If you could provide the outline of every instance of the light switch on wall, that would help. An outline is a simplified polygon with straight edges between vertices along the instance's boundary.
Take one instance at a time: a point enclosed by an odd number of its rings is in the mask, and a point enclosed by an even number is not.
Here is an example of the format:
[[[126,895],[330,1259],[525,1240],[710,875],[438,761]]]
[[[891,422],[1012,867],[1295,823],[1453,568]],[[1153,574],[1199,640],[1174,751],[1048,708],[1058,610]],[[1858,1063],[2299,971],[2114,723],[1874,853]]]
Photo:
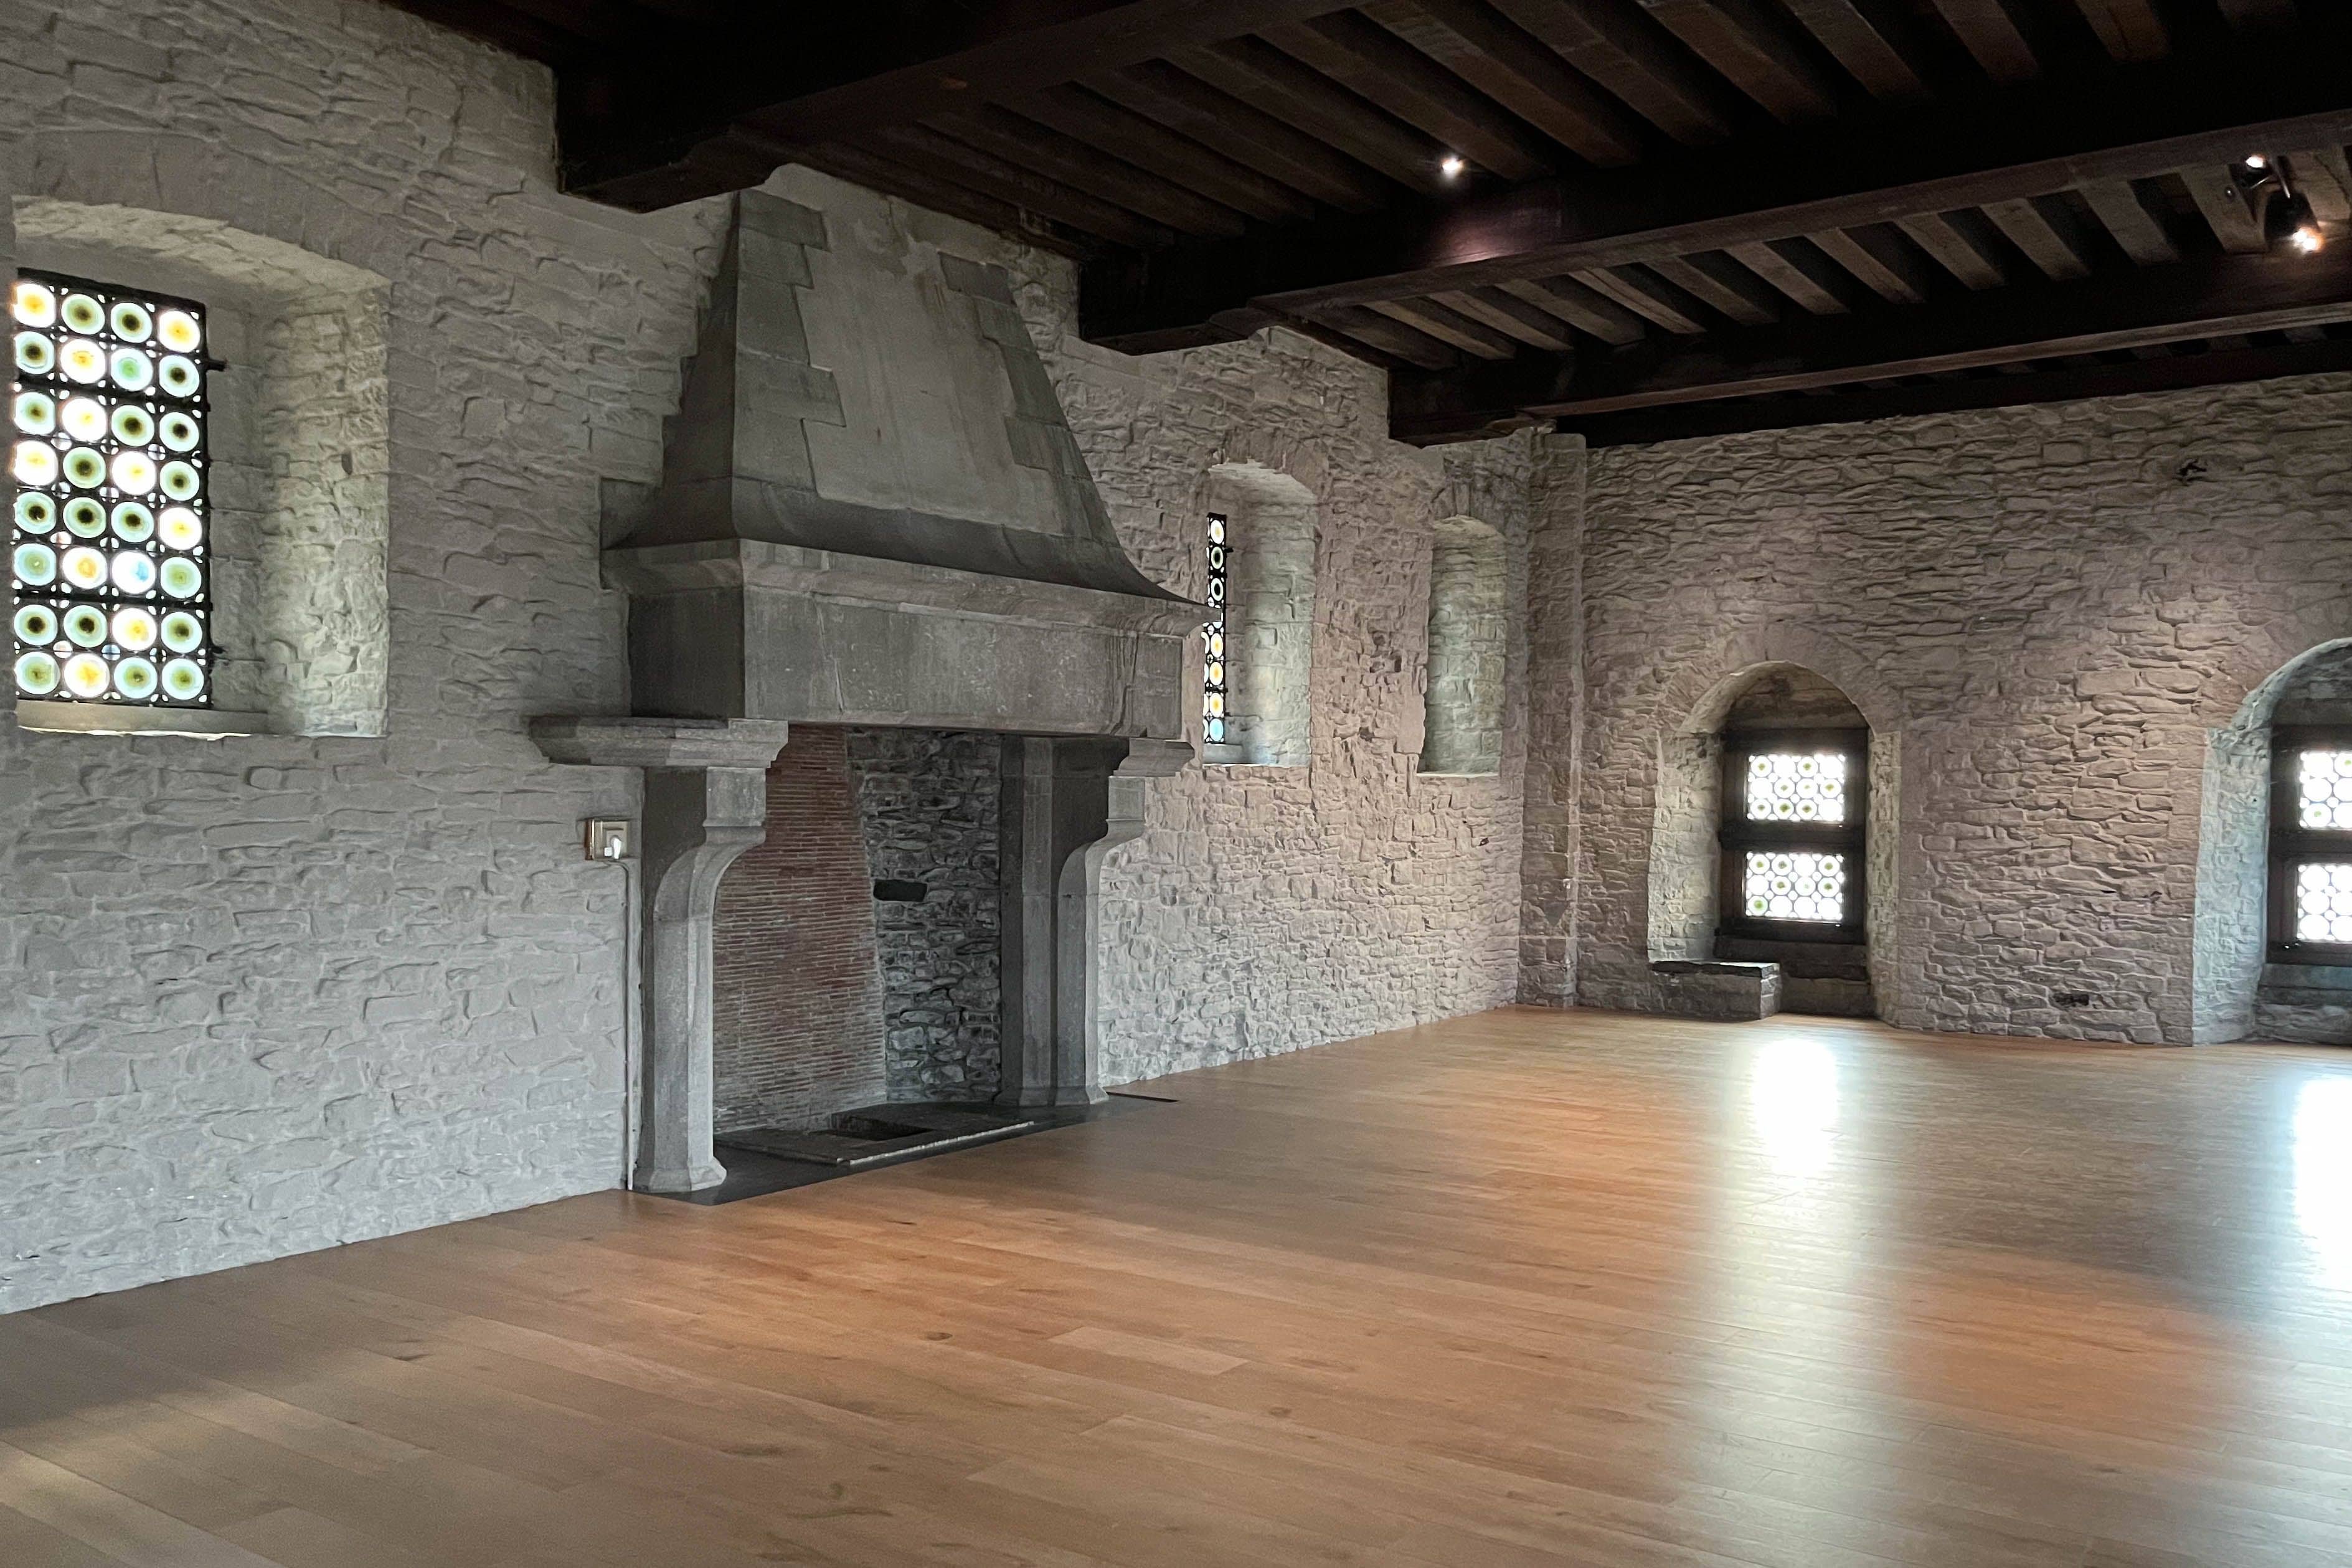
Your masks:
[[[630,858],[634,851],[632,821],[625,818],[594,818],[586,820],[584,838],[587,856],[592,859],[618,861]]]

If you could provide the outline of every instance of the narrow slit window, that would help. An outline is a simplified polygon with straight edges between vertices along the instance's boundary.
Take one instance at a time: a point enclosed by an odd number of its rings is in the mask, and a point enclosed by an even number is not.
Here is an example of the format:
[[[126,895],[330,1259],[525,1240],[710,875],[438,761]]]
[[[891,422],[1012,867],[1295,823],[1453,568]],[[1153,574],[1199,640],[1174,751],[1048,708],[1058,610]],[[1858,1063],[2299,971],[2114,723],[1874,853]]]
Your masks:
[[[205,310],[194,302],[30,270],[20,274],[11,295],[14,365],[10,464],[16,489],[11,542],[11,647],[16,690],[26,699],[157,706],[209,706],[213,674]]]
[[[1225,742],[1228,689],[1226,632],[1228,520],[1223,513],[1208,513],[1205,552],[1208,604],[1213,616],[1203,626],[1202,739],[1209,745]]]

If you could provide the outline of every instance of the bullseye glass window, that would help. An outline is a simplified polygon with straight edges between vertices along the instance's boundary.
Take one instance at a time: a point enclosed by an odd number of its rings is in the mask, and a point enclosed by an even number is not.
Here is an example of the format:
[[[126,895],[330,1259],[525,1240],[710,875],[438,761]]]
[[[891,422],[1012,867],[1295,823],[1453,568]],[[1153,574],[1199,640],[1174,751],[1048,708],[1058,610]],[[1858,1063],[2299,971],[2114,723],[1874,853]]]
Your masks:
[[[210,702],[212,664],[205,310],[192,302],[38,272],[24,272],[11,292],[14,378],[9,462],[16,490],[11,532],[12,655],[16,690],[26,699],[200,707]]]
[[[1745,853],[1744,910],[1749,919],[1843,923],[1845,914],[1846,857],[1839,853],[1750,851]]]
[[[2295,867],[2294,926],[2296,942],[2340,946],[2352,944],[2352,862],[2305,862]]]
[[[1207,599],[1213,616],[1203,626],[1204,648],[1202,703],[1202,740],[1208,743],[1223,743],[1226,738],[1227,697],[1226,628],[1228,520],[1223,514],[1211,513],[1208,517],[1208,535],[1205,549]]]
[[[2271,885],[2271,957],[2274,962],[2352,965],[2352,732],[2332,728],[2283,727],[2273,731],[2273,778]]]
[[[2298,751],[2295,761],[2299,826],[2305,829],[2352,831],[2352,750],[2311,748]]]
[[[1812,822],[1834,824],[1845,821],[1846,755],[1837,752],[1759,752],[1748,756],[1745,804],[1747,818],[1752,822]]]

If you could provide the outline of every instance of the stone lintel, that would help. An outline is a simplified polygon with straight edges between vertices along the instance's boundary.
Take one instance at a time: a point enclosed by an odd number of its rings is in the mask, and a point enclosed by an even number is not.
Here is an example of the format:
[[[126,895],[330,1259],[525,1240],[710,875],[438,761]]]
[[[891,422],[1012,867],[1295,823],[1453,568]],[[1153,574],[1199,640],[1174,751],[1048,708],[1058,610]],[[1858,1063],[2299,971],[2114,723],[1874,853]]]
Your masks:
[[[530,735],[551,762],[576,765],[635,767],[651,769],[751,768],[764,772],[787,742],[789,727],[784,721],[756,719],[705,719],[623,716],[546,716],[530,720]]]
[[[1079,625],[1171,636],[1189,635],[1207,616],[1206,606],[1171,595],[1134,594],[757,541],[729,539],[684,543],[618,547],[604,553],[606,581],[641,599],[719,588],[746,587],[867,604],[916,613],[941,613],[1041,625]]]

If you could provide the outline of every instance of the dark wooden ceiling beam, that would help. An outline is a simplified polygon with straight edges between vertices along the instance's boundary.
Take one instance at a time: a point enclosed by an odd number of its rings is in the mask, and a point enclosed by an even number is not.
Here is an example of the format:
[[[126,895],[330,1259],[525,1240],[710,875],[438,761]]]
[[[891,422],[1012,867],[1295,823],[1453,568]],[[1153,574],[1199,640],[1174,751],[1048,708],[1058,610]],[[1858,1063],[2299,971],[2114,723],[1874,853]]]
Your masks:
[[[1786,122],[1825,118],[1835,112],[1834,94],[1821,75],[1780,31],[1778,24],[1748,0],[1637,0],[1638,4],[1710,65],[1776,118]]]
[[[2002,84],[2019,84],[2035,78],[2042,68],[2007,0],[1934,0],[1935,7],[1990,79]]]
[[[2065,362],[2054,366],[2006,367],[2023,374],[1963,376],[1819,395],[1732,400],[1580,417],[1571,426],[1593,448],[1706,437],[2232,384],[2282,377],[2352,370],[2352,339],[2320,339],[2205,353],[2153,353],[2149,358],[2118,365],[2094,359]]]
[[[1411,45],[1353,11],[1268,28],[1262,37],[1301,63],[1424,132],[1444,148],[1507,179],[1525,181],[1552,167],[1555,159],[1509,116]]]
[[[1381,0],[1364,8],[1370,18],[1551,139],[1595,164],[1609,166],[1633,163],[1640,156],[1646,134],[1633,119],[1568,66],[1540,41],[1481,0]]]
[[[2215,159],[2181,169],[2179,175],[2222,248],[2236,254],[2255,255],[2268,248],[2261,220],[2231,169]]]
[[[2094,181],[2078,187],[2087,205],[2122,250],[2138,266],[2158,265],[2179,260],[2180,253],[2162,218],[2150,208],[2135,184],[2127,181]]]
[[[1529,346],[1555,353],[1571,352],[1575,346],[1571,329],[1552,314],[1498,289],[1441,292],[1431,297],[1436,302]]]
[[[1897,222],[1932,254],[1951,220],[1933,217],[1993,203],[2056,195],[2088,182],[2155,178],[2200,163],[2219,168],[2251,147],[2333,146],[2352,139],[2352,78],[2336,68],[2334,47],[2352,34],[2342,23],[2307,30],[2305,48],[2221,53],[1989,94],[1976,101],[1741,140],[1711,152],[1686,152],[1623,171],[1598,170],[1358,219],[1337,219],[1266,237],[1185,247],[1164,262],[1089,269],[1084,308],[1088,338],[1139,353],[1195,342],[1212,315],[1238,325],[1257,310],[1270,320],[1316,303],[1368,301],[1683,256],[1833,229]]]
[[[1661,279],[1654,279],[1631,269],[1591,268],[1576,271],[1569,278],[1625,310],[1672,334],[1695,337],[1706,330],[1706,323],[1682,302]]]
[[[2348,165],[2345,152],[2341,147],[2294,153],[2286,155],[2287,172],[2295,190],[2313,205],[2314,215],[2325,224],[2352,223],[2352,165]]]
[[[1460,363],[1463,356],[1444,342],[1380,312],[1362,307],[1340,306],[1309,319],[1403,362],[1428,370],[1443,370]]]
[[[1375,300],[1370,309],[1467,353],[1487,360],[1507,360],[1517,353],[1519,346],[1514,340],[1432,299]]]
[[[2163,58],[2171,49],[2170,35],[2149,0],[2074,0],[2076,6],[2097,35],[2101,44],[2114,59],[2125,62],[2145,62]]]
[[[1645,333],[1641,319],[1611,300],[1568,278],[1507,279],[1495,287],[1501,292],[1526,302],[1612,346],[1638,342]]]
[[[1728,94],[1692,63],[1679,45],[1639,11],[1622,7],[1614,0],[1493,0],[1498,10],[1674,140],[1692,146],[1725,141],[1736,128],[1740,115]]]
[[[1027,117],[1234,210],[1267,222],[1301,221],[1317,216],[1316,205],[1293,188],[1183,135],[1076,87],[1064,87],[1016,100],[1008,107]]]
[[[1446,149],[1421,131],[1406,126],[1274,46],[1255,37],[1244,37],[1231,42],[1172,52],[1170,60],[1184,71],[1329,145],[1414,190],[1435,195],[1452,187],[1440,167]]]
[[[1529,415],[1569,419],[1624,410],[1832,388],[1871,381],[2014,365],[2160,344],[2352,321],[2352,246],[2315,255],[2230,256],[2068,284],[2036,283],[1947,300],[1935,309],[1796,320],[1780,325],[1716,333],[1685,349],[1663,340],[1557,363],[1539,354],[1450,377],[1412,377],[1392,385],[1392,426],[1403,439],[1432,439]]]
[[[1199,235],[1236,235],[1244,229],[1242,214],[1006,109],[979,104],[971,114],[940,118],[929,129],[1129,211],[1185,233]]]
[[[1878,17],[1864,13],[1854,0],[1782,0],[1790,12],[1839,63],[1874,97],[1885,101],[1908,101],[1927,96],[1927,87],[1911,63],[1888,37]]]
[[[683,34],[669,47],[621,51],[564,84],[562,136],[568,189],[594,196],[625,190],[635,206],[709,195],[715,171],[733,166],[733,157],[697,156],[698,145],[738,131],[790,147],[807,146],[968,110],[973,102],[1015,96],[1337,8],[1331,0],[1010,0],[990,5],[940,5],[923,0],[866,0],[856,5],[747,7],[725,47]]]
[[[1843,314],[1851,308],[1843,297],[1830,264],[1807,240],[1801,237],[1770,242],[1753,242],[1726,247],[1728,254],[1807,312],[1818,315]]]
[[[1014,235],[1049,250],[1075,257],[1087,257],[1103,249],[1102,241],[975,188],[969,180],[960,177],[943,177],[889,160],[862,147],[828,143],[803,152],[802,159],[808,166],[1002,233]]]
[[[2225,19],[2234,26],[2257,29],[2292,26],[2297,19],[2294,0],[2215,0]]]
[[[1361,164],[1281,121],[1163,62],[1150,62],[1131,69],[1086,78],[1082,85],[1110,101],[1198,142],[1299,192],[1348,213],[1367,213],[1387,205],[1396,188]]]
[[[964,180],[1001,201],[1118,244],[1147,250],[1165,248],[1177,239],[1171,229],[1070,185],[920,126],[886,128],[865,139],[887,158],[945,181]]]
[[[1886,226],[1871,226],[1853,230],[1832,229],[1806,237],[1829,258],[1881,299],[1893,303],[1917,304],[1926,300],[1932,287],[1928,268],[1919,259],[1916,251],[1899,231]]]
[[[1922,214],[1897,219],[1896,226],[1964,286],[1975,291],[1997,288],[2007,280],[1990,236],[1989,227],[1975,211]]]
[[[1720,253],[1703,253],[1692,256],[1658,258],[1645,264],[1653,271],[1737,323],[1759,326],[1778,320],[1782,312],[1782,299],[1748,270]]]
[[[1989,204],[1983,213],[2043,274],[2053,280],[2069,281],[2088,277],[2092,271],[2088,248],[2067,211],[2053,197]]]

